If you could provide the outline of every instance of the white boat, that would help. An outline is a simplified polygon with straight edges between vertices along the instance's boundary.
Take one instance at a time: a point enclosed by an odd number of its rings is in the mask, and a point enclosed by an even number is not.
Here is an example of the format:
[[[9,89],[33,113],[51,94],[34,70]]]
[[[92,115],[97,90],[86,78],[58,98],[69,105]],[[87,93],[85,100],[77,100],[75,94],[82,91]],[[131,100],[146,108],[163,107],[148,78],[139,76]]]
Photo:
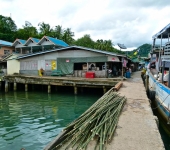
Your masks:
[[[169,74],[170,66],[170,44],[169,40],[170,36],[170,24],[169,24],[165,27],[159,32],[152,37],[153,39],[153,44],[152,48],[151,53],[150,65],[148,65],[146,73],[145,84],[146,89],[148,96],[152,101],[155,105],[154,109],[158,109],[158,111],[161,117],[166,123],[169,131],[170,131],[170,72]],[[159,44],[159,47],[157,47],[156,42],[160,43]],[[166,75],[165,73],[166,71]],[[166,81],[165,79],[166,77]]]

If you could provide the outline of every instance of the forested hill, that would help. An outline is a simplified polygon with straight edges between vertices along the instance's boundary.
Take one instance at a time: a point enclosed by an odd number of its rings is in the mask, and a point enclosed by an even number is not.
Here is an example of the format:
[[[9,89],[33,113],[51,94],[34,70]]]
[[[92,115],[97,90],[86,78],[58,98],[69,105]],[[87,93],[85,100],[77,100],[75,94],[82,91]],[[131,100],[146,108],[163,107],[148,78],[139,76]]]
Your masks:
[[[144,44],[140,46],[136,49],[130,52],[128,52],[129,56],[131,56],[132,57],[138,55],[136,56],[144,57],[148,57],[148,55],[152,47],[152,45],[150,44]]]

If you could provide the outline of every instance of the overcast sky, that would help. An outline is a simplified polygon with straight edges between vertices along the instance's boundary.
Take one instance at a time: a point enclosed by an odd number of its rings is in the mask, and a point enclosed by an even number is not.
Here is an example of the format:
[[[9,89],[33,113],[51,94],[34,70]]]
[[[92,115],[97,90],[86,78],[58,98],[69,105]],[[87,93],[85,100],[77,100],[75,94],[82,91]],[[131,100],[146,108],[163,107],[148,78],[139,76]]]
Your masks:
[[[170,0],[105,0],[0,0],[0,14],[4,16],[11,16],[19,29],[25,24],[25,21],[29,21],[32,25],[38,28],[38,23],[42,22],[49,23],[53,28],[57,25],[62,25],[63,28],[70,28],[75,34],[74,39],[80,38],[86,34],[90,34],[91,38],[94,40],[100,39],[107,40],[111,40],[116,46],[118,42],[119,43],[124,44],[129,50],[140,46],[146,43],[152,43],[152,36],[156,33],[160,31],[163,27],[170,23]]]

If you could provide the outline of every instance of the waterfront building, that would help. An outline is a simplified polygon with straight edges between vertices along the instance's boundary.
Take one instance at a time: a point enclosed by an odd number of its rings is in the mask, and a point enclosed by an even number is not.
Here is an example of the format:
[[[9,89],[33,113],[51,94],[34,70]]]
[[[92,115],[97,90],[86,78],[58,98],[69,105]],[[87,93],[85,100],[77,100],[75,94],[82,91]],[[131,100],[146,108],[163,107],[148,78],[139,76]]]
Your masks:
[[[43,51],[59,48],[64,47],[70,46],[68,44],[61,40],[47,36],[44,36],[40,39],[34,38],[30,37],[30,38],[26,40],[16,39],[12,45],[13,46],[15,47],[15,51],[16,53],[25,54],[33,53]]]
[[[0,71],[6,74],[7,65],[6,61],[3,61],[3,59],[9,55],[14,51],[14,47],[13,47],[11,42],[6,41],[2,40],[0,40]]]
[[[97,77],[107,77],[107,71],[110,67],[112,69],[114,65],[117,67],[117,70],[122,69],[122,58],[126,61],[126,65],[130,64],[132,60],[128,59],[125,55],[120,55],[115,53],[104,51],[87,48],[78,46],[69,46],[61,48],[53,49],[52,49],[34,53],[30,53],[25,55],[20,56],[16,58],[20,63],[20,68],[19,73],[21,74],[34,75],[39,75],[38,70],[43,69],[44,71],[44,75],[47,76],[51,75],[53,70],[61,70],[63,74],[67,76],[84,77],[88,71],[94,72],[96,78]],[[121,71],[120,74],[118,75],[121,75]]]

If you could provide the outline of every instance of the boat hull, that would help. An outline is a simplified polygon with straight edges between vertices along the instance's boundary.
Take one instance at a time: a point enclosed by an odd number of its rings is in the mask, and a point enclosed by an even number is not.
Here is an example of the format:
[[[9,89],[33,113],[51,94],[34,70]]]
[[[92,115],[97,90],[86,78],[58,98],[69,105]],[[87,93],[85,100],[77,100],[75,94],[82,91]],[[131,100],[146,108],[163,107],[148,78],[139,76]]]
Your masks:
[[[164,121],[164,122],[167,126],[170,133],[170,124],[169,126],[170,122],[170,88],[167,87],[154,78],[154,77],[151,72],[148,71],[147,74],[149,77],[149,81],[148,86],[149,92],[150,94],[153,90],[155,93],[154,100],[152,100],[153,106],[153,110],[157,110],[158,114],[159,114],[159,118]]]

